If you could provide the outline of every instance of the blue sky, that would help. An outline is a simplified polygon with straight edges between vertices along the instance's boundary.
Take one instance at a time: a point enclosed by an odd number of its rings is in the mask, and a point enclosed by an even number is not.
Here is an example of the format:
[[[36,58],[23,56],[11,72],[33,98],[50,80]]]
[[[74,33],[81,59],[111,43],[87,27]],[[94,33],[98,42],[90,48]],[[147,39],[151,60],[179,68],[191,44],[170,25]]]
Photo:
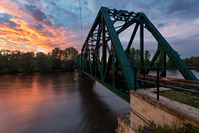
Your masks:
[[[64,48],[71,46],[81,49],[81,42],[79,8],[79,0],[0,0],[0,49],[7,49],[29,51],[40,51],[47,52],[56,47]],[[81,0],[82,10],[83,38],[84,41],[101,6],[105,6],[110,8],[121,9],[137,12],[144,12],[161,33],[176,51],[180,53],[182,57],[199,56],[199,0],[124,0]],[[146,32],[145,39],[146,39],[145,48],[146,49],[153,53],[156,47],[156,43],[150,34]],[[121,39],[123,45],[126,45],[128,38],[124,35]],[[135,40],[134,46],[138,49],[138,40]]]

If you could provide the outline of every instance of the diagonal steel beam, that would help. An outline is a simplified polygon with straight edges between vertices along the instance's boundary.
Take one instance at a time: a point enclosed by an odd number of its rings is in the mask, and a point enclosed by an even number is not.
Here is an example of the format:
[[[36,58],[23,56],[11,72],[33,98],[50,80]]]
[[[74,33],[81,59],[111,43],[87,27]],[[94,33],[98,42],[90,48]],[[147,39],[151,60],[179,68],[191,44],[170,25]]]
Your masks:
[[[136,23],[136,25],[132,34],[129,42],[127,47],[127,51],[129,51],[131,46],[136,34],[137,30],[139,26],[139,23]]]
[[[142,20],[143,18],[143,22],[147,25],[147,29],[151,32],[154,37],[158,42],[159,44],[165,51],[173,63],[178,67],[185,68],[186,66],[185,64],[177,54],[175,51],[169,44],[161,34],[155,27],[147,17],[144,13],[140,13],[141,17]],[[196,77],[190,70],[186,69],[179,69],[180,73],[182,74],[185,79],[190,80],[199,80]]]
[[[108,12],[108,8],[104,7],[101,8],[102,15],[103,15],[106,26],[110,34],[110,36],[113,46],[115,53],[119,61],[119,63],[121,67],[122,72],[124,76],[125,81],[128,89],[133,89],[134,85],[134,75],[130,65],[128,61],[128,59],[126,55],[119,39],[111,20],[109,15]]]
[[[157,59],[160,53],[160,52],[158,48],[154,55],[151,61],[150,62],[149,66],[148,67],[152,67],[155,62]],[[147,68],[146,72],[145,70],[146,74],[148,74],[150,70],[151,69]]]

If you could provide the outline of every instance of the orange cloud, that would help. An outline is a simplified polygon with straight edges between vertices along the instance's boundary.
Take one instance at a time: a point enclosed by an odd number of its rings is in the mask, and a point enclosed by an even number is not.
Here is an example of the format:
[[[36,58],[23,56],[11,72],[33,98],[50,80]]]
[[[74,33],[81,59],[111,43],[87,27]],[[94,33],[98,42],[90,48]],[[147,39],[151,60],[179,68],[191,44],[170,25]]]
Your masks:
[[[0,1],[0,9],[5,13],[7,13],[13,16],[12,18],[9,18],[9,21],[16,24],[15,26],[11,26],[8,24],[4,23],[0,23],[0,49],[20,50],[23,51],[32,51],[39,52],[37,51],[50,52],[53,48],[57,47],[64,48],[71,46],[75,47],[76,35],[70,30],[66,27],[62,27],[60,26],[58,27],[54,26],[54,23],[52,19],[47,16],[47,17],[44,16],[46,21],[47,19],[52,23],[48,24],[33,17],[30,13],[26,13],[24,10],[24,6],[22,5],[16,0],[10,1],[12,0],[2,0],[4,1]],[[42,10],[38,10],[43,14],[41,15],[46,15],[40,11]],[[35,7],[34,10],[36,10]],[[36,27],[39,26],[41,27]]]

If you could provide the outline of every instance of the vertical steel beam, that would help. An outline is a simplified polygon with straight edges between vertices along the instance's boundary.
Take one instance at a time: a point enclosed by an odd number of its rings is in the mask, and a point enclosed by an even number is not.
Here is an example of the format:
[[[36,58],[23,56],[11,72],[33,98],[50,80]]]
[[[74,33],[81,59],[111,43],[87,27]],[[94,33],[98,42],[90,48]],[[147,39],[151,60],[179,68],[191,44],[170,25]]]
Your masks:
[[[109,32],[111,40],[112,41],[114,50],[119,62],[124,78],[126,85],[128,89],[129,90],[133,88],[134,88],[134,77],[132,69],[130,65],[127,57],[122,46],[115,29],[113,25],[112,20],[111,20],[108,12],[108,8],[104,7],[102,7],[101,10],[103,17],[104,15],[104,20],[107,28]]]
[[[140,23],[140,66],[144,66],[144,32],[143,23]],[[141,69],[141,73],[143,73],[143,69]]]
[[[157,92],[157,100],[159,100],[159,68],[157,68],[157,76],[156,74],[157,78],[156,80]]]
[[[166,51],[165,53],[164,49],[161,48],[161,67],[164,67],[162,69],[161,76],[166,77],[166,68],[165,70],[166,64]]]
[[[186,67],[185,63],[182,60],[177,54],[175,51],[169,44],[165,39],[155,27],[144,13],[140,13],[140,14],[142,17],[142,22],[143,20],[146,25],[147,23],[147,29],[151,32],[154,37],[159,43],[163,49],[164,49],[168,56],[174,64],[178,67],[182,67],[182,68]],[[190,80],[199,80],[196,77],[190,70],[186,69],[178,69],[185,79]]]
[[[116,61],[115,56],[113,51],[112,65],[112,69],[113,73],[112,78],[113,76],[113,81],[112,84],[114,88],[115,86],[116,76],[116,72],[115,59]]]
[[[108,8],[102,7],[99,12],[96,18],[86,39],[82,49],[81,54],[78,58],[80,58],[79,62],[77,66],[86,74],[98,81],[121,97],[128,101],[129,101],[129,93],[128,95],[130,89],[136,89],[140,87],[137,85],[136,76],[136,67],[133,72],[134,64],[133,59],[129,55],[129,51],[135,37],[137,31],[140,25],[140,65],[144,67],[144,28],[148,29],[152,34],[159,44],[158,45],[159,47],[149,65],[149,67],[152,67],[154,63],[157,59],[161,53],[161,64],[164,68],[166,65],[166,55],[174,62],[177,67],[185,67],[185,65],[180,58],[164,38],[146,16],[142,13],[131,13],[127,11],[119,11],[115,12],[114,10],[109,10]],[[136,23],[135,27],[130,39],[125,53],[121,43],[117,35],[126,29],[134,23]],[[186,79],[198,80],[197,79],[190,70],[180,69],[179,70]],[[125,24],[120,26],[121,28],[117,31],[113,24],[117,21],[125,21]],[[122,82],[118,86],[116,78],[121,78]],[[107,42],[111,39],[111,51],[109,48]],[[95,46],[95,51],[92,54],[90,50],[94,45]],[[123,88],[119,88],[124,81],[125,87]],[[122,72],[122,77],[116,72],[118,71]],[[159,78],[159,68],[157,71],[157,78]],[[99,56],[99,49],[102,53],[102,57]],[[109,58],[107,62],[107,57],[108,53],[109,51]],[[166,76],[166,72],[161,73]],[[91,54],[93,55],[93,59],[91,59]],[[107,38],[106,33],[109,33]],[[96,43],[95,45],[93,43],[94,40]],[[150,69],[145,72],[148,73]],[[113,72],[111,75],[111,69]],[[113,78],[113,82],[111,82]],[[97,37],[97,39],[94,38]]]
[[[109,54],[107,66],[106,64],[106,70],[105,70],[103,79],[106,80],[108,73],[110,67],[112,63],[112,54]]]
[[[106,65],[107,61],[106,63],[107,57],[107,51],[106,47],[105,34],[106,30],[105,32],[105,26],[103,17],[101,17],[102,32],[102,62],[103,70],[103,74],[106,74],[104,73],[106,68]]]

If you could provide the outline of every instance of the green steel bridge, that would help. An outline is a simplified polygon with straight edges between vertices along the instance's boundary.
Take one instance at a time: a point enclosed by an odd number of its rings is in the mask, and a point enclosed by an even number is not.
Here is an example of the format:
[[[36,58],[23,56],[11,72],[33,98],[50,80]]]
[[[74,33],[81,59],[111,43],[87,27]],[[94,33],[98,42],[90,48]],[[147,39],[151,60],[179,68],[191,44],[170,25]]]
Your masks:
[[[78,57],[77,62],[77,69],[103,85],[127,101],[130,99],[129,92],[131,90],[136,90],[140,88],[142,84],[139,82],[144,82],[144,88],[146,83],[151,83],[157,85],[157,93],[159,93],[159,86],[163,86],[172,88],[177,89],[181,89],[186,91],[199,92],[199,84],[198,80],[191,70],[185,64],[174,49],[170,45],[156,28],[145,14],[140,12],[136,13],[131,11],[131,12],[124,10],[109,9],[102,6],[97,16],[83,45],[81,52]],[[152,35],[157,42],[157,49],[148,66],[144,66],[144,30],[148,30]],[[167,56],[175,65],[184,78],[184,80],[167,78],[167,81],[163,80],[163,77],[166,77],[166,68],[167,70],[166,63]],[[132,47],[133,41],[135,37],[138,30],[140,43],[140,64],[136,65],[130,53],[130,48]],[[128,29],[128,28],[134,24],[134,29],[132,29],[131,37],[125,50],[119,38],[120,33]],[[161,67],[154,67],[155,60],[156,62],[159,56],[161,59]],[[157,76],[152,76],[148,75],[150,71],[156,69]],[[175,86],[176,82],[180,82],[179,86]],[[192,89],[194,84],[196,89]],[[159,94],[157,94],[157,99],[159,99]]]

